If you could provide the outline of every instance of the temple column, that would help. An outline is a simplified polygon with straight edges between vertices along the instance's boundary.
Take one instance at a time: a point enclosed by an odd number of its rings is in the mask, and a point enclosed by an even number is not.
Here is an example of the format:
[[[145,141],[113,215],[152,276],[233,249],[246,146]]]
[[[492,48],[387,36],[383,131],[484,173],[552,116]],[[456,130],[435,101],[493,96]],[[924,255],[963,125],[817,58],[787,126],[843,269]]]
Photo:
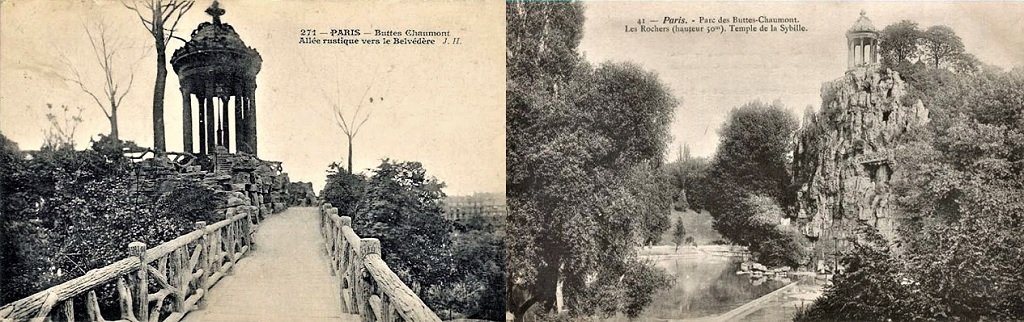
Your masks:
[[[206,154],[206,132],[207,134],[206,128],[207,124],[206,119],[206,104],[205,95],[197,95],[198,108],[199,138],[198,144],[199,146],[199,154]]]
[[[207,139],[206,144],[208,153],[214,153],[217,145],[217,140],[215,116],[214,101],[212,90],[208,87],[207,91],[210,95],[206,96],[207,135]]]
[[[191,101],[191,88],[187,85],[185,85],[180,88],[182,93],[183,105],[182,113],[183,129],[183,152],[189,153],[193,153],[192,146],[192,124]]]
[[[243,152],[244,150],[243,144],[244,140],[244,136],[242,124],[243,124],[242,98],[241,91],[240,87],[236,86],[234,98],[234,103],[235,113],[234,117],[235,139],[236,152]]]
[[[860,38],[861,44],[861,49],[860,47],[861,53],[861,65],[864,65],[866,62],[867,54],[866,56],[867,51],[866,50],[866,42],[864,38]]]
[[[252,154],[257,155],[258,148],[257,139],[257,117],[256,107],[255,90],[256,86],[254,82],[252,84],[252,89],[250,99],[250,105],[249,109],[250,113],[247,115],[249,120],[248,121],[250,128],[250,135],[249,139],[251,143]]]
[[[229,117],[229,96],[221,97],[222,105],[222,124],[222,144],[229,153],[230,151],[230,131],[229,124],[230,126]]]
[[[877,57],[878,55],[878,50],[877,50],[879,42],[878,39],[873,39],[872,43],[871,60],[872,63],[877,63],[878,61]]]

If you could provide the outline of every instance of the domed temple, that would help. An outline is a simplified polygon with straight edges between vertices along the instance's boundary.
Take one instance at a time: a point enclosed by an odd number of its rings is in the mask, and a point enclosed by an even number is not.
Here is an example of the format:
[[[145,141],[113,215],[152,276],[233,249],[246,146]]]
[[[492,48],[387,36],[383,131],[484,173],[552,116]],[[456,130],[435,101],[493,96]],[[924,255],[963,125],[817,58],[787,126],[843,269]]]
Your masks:
[[[852,69],[861,66],[878,63],[878,57],[879,33],[874,27],[870,19],[866,17],[866,12],[862,10],[858,19],[850,29],[846,33],[848,48],[848,69]]]
[[[235,152],[257,155],[256,118],[256,76],[261,69],[262,58],[256,50],[246,46],[231,25],[221,22],[220,16],[225,13],[216,0],[205,12],[212,17],[212,22],[202,22],[191,34],[191,39],[181,48],[174,51],[170,61],[179,78],[183,104],[183,151],[188,153],[213,154],[219,146],[231,153],[232,130],[233,126]],[[193,138],[193,101],[198,112],[198,142]],[[198,143],[198,151],[192,148],[194,143]],[[235,110],[231,113],[229,106],[233,104]]]

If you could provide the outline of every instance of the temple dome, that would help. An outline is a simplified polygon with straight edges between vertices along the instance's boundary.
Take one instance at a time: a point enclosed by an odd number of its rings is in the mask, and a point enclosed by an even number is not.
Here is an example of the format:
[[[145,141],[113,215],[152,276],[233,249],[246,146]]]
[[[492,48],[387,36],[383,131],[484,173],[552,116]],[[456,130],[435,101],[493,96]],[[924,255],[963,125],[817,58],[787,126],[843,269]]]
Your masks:
[[[182,77],[190,77],[197,73],[230,74],[225,76],[254,76],[259,72],[262,62],[262,58],[256,50],[247,46],[230,24],[220,22],[220,17],[225,11],[214,1],[213,5],[205,11],[213,17],[213,22],[202,22],[191,34],[191,39],[182,47],[175,50],[170,60],[175,72]]]
[[[870,19],[866,16],[866,12],[862,10],[860,13],[860,16],[854,24],[849,30],[849,32],[877,32]]]

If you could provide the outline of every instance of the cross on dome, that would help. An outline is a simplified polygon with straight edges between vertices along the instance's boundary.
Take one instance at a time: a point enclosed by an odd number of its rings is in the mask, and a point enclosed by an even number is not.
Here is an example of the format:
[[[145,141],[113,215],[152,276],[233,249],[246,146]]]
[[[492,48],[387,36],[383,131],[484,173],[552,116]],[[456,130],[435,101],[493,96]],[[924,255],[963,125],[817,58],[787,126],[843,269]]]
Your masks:
[[[219,2],[216,0],[214,0],[209,8],[205,10],[206,13],[213,17],[213,23],[218,25],[221,23],[220,16],[224,15],[226,11],[219,7]]]

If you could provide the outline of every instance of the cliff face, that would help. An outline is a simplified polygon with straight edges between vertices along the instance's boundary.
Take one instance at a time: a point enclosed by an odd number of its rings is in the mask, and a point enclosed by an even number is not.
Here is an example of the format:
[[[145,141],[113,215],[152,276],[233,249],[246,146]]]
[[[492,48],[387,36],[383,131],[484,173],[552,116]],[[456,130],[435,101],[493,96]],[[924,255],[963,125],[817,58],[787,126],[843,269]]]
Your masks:
[[[806,236],[835,248],[860,225],[869,225],[878,229],[883,235],[892,240],[894,232],[892,199],[889,184],[894,172],[893,150],[910,128],[928,122],[928,111],[920,101],[910,105],[900,101],[907,87],[897,73],[890,70],[881,71],[874,65],[849,70],[842,78],[823,84],[821,91],[822,105],[820,112],[805,114],[802,128],[795,134],[792,170],[797,191],[797,220]]]

